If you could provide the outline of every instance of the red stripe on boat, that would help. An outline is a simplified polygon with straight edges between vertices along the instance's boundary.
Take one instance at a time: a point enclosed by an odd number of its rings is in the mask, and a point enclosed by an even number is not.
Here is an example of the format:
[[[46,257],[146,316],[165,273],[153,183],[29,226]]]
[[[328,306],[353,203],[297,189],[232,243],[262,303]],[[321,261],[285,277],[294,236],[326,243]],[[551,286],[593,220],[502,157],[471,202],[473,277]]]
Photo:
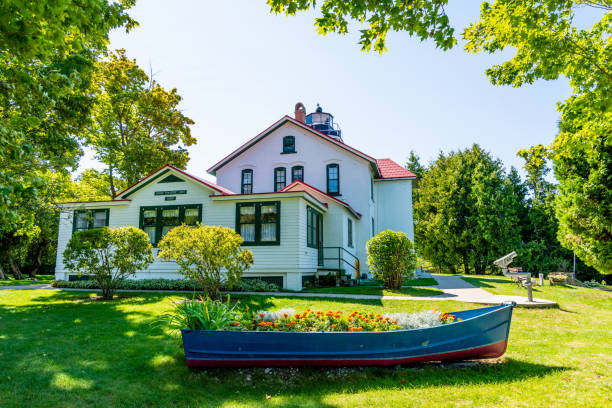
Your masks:
[[[507,340],[503,340],[497,343],[471,349],[421,356],[402,358],[378,359],[356,359],[344,360],[338,359],[326,360],[320,359],[314,360],[238,360],[186,359],[186,365],[191,368],[200,367],[274,367],[297,366],[388,366],[392,365],[442,360],[449,360],[471,358],[478,359],[499,357],[505,353],[507,346]]]

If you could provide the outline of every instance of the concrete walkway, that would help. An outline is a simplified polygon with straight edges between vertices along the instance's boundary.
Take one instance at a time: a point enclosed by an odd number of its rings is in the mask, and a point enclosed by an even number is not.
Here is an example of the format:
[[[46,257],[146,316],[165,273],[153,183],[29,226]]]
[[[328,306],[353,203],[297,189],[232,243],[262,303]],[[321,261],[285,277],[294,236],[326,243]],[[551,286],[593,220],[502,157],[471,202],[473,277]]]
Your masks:
[[[409,300],[428,301],[453,300],[463,302],[496,305],[508,301],[515,301],[519,306],[528,307],[555,307],[557,302],[534,298],[534,302],[529,302],[526,297],[509,295],[494,295],[465,281],[459,276],[432,275],[438,281],[438,285],[431,287],[443,290],[443,294],[435,296],[423,297],[401,296],[388,296],[353,294],[312,293],[290,292],[229,292],[230,294],[257,295],[284,297],[327,298],[361,299],[368,300]],[[11,286],[0,286],[0,290],[17,289],[43,289],[90,292],[95,289],[55,288],[48,284],[41,284],[37,285]],[[170,291],[156,290],[118,290],[119,292],[166,293]],[[191,291],[171,291],[177,293],[194,293]]]

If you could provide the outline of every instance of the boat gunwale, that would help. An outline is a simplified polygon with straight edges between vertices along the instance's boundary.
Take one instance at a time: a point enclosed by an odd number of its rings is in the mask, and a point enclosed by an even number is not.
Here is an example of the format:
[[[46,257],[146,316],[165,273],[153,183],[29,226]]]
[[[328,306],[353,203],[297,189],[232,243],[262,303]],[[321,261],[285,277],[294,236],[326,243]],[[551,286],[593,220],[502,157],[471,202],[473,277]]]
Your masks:
[[[278,331],[274,330],[268,331],[246,330],[207,330],[179,329],[183,333],[246,333],[281,333],[294,335],[297,334],[308,334],[312,335],[349,333],[350,334],[379,334],[400,333],[411,332],[434,329],[444,327],[448,327],[455,324],[466,323],[470,321],[507,308],[514,309],[516,302],[506,303],[505,302],[499,305],[481,308],[471,309],[452,312],[447,314],[463,312],[467,312],[480,309],[493,309],[488,311],[466,319],[461,320],[435,326],[407,329],[376,331],[359,331],[355,332],[349,331]]]

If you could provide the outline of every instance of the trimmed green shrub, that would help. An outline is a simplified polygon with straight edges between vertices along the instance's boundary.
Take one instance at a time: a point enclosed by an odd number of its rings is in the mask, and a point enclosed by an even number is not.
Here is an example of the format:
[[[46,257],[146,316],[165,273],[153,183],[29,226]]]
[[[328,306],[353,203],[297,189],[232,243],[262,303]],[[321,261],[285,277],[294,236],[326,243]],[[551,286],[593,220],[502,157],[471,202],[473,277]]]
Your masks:
[[[160,251],[158,256],[164,260],[176,262],[180,268],[180,272],[185,278],[196,281],[200,284],[206,295],[212,299],[218,299],[220,290],[223,284],[230,289],[240,282],[243,272],[249,268],[254,262],[252,252],[241,247],[243,241],[242,237],[231,228],[216,226],[202,226],[192,227],[184,225],[174,228],[166,234],[159,244]]]
[[[400,289],[403,279],[412,279],[415,275],[415,269],[417,265],[417,256],[412,242],[405,233],[390,230],[386,230],[381,232],[369,240],[366,245],[367,255],[367,261],[371,271],[377,279],[381,280],[386,288],[395,289]]]
[[[148,235],[143,231],[135,227],[112,228],[104,227],[74,232],[64,252],[64,264],[69,271],[88,274],[92,275],[98,286],[102,291],[102,298],[107,299],[112,299],[117,286],[128,277],[135,275],[137,271],[145,269],[154,261]]]
[[[146,290],[189,291],[197,291],[201,290],[200,285],[196,282],[188,280],[174,279],[161,279],[154,279],[132,280],[128,279],[123,281],[118,284],[117,289],[130,290]],[[246,291],[259,292],[276,291],[279,289],[277,285],[263,281],[259,279],[250,279],[241,282],[236,286],[232,287],[232,291]],[[93,280],[71,281],[57,280],[52,283],[52,286],[60,288],[95,289],[99,289],[99,284]],[[221,289],[225,291],[230,289],[222,286]]]

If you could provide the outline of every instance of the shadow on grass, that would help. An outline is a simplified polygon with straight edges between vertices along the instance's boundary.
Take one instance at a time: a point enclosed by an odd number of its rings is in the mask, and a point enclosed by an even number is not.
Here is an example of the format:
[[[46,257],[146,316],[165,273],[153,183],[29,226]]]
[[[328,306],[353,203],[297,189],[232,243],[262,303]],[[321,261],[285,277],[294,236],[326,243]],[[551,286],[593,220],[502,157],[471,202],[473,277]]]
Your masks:
[[[56,291],[43,296],[38,294],[26,304],[0,310],[2,329],[0,333],[0,393],[4,406],[60,406],[65,407],[88,406],[188,406],[233,404],[258,405],[266,402],[266,395],[281,398],[283,405],[333,406],[324,400],[330,394],[396,390],[399,386],[416,389],[437,386],[456,386],[503,383],[550,375],[568,369],[529,363],[510,359],[501,364],[483,364],[462,368],[449,368],[430,364],[391,368],[342,369],[305,368],[299,369],[216,369],[192,372],[185,367],[183,351],[163,325],[155,324],[161,315],[169,310],[174,299],[165,294],[123,294],[114,301],[90,301],[89,293]],[[264,296],[243,296],[240,303],[259,310],[270,307],[274,304]],[[354,299],[332,299],[338,303],[362,303],[374,306],[380,302],[370,300],[361,302]]]

